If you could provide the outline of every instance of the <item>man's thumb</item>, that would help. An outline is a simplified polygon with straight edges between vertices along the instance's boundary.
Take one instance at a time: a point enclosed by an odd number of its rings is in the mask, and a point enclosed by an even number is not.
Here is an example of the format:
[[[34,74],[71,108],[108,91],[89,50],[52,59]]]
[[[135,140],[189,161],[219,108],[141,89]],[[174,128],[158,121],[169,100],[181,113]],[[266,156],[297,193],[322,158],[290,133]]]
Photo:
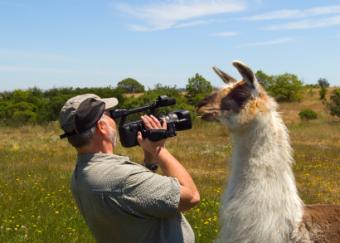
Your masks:
[[[137,138],[138,143],[141,144],[143,140],[143,139],[142,135],[140,131],[138,131]]]

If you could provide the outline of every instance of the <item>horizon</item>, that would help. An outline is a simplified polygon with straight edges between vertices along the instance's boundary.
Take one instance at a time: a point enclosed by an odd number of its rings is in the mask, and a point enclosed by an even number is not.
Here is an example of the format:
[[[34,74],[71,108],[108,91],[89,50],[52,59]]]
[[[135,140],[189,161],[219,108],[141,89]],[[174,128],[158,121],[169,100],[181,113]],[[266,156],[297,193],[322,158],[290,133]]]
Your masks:
[[[298,2],[291,0],[285,2],[262,0],[189,0],[185,1],[175,0],[161,1],[142,0],[115,1],[111,0],[85,1],[76,0],[52,2],[34,0],[29,2],[22,0],[0,0],[0,25],[3,33],[0,42],[0,91],[11,91],[36,87],[43,90],[66,87],[115,87],[120,80],[130,77],[134,78],[147,88],[152,88],[157,82],[165,86],[184,88],[188,79],[198,73],[205,77],[214,87],[220,87],[223,83],[210,68],[215,65],[239,80],[239,75],[231,63],[235,59],[247,63],[254,71],[261,70],[270,75],[278,75],[288,72],[296,75],[306,84],[316,84],[319,78],[326,78],[331,86],[340,86],[340,76],[336,69],[340,66],[340,49],[338,43],[340,39],[340,5],[329,0],[303,1]]]

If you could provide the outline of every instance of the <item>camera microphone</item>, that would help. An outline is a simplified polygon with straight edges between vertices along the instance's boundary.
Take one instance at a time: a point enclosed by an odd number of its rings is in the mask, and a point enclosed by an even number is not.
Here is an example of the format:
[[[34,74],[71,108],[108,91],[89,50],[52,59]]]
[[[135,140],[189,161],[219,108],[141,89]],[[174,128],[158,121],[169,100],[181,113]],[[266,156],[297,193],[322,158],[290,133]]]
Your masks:
[[[176,99],[167,97],[168,96],[163,95],[161,96],[159,96],[156,102],[156,106],[159,107],[169,106],[177,104],[176,103]]]

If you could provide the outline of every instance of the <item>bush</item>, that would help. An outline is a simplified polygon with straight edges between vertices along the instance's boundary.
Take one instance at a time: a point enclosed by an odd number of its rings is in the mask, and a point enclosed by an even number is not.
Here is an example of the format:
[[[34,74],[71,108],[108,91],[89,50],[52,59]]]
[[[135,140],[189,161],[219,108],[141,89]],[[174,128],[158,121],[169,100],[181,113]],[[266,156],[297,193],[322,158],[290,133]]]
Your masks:
[[[135,93],[144,92],[144,86],[141,84],[136,80],[132,78],[127,78],[123,80],[119,82],[118,81],[117,88],[118,88],[122,90],[123,92],[130,93]]]
[[[340,117],[340,88],[336,88],[330,98],[330,99],[329,107],[331,115],[334,116]]]
[[[186,92],[187,92],[186,96],[190,104],[195,106],[199,101],[207,95],[211,93],[213,89],[211,83],[202,76],[196,72],[195,76],[188,79],[188,83],[186,86]]]
[[[328,80],[324,78],[320,78],[318,81],[318,85],[320,86],[319,96],[320,94],[320,100],[325,100],[326,98],[327,89],[330,85],[328,81],[326,81]]]
[[[124,105],[124,98],[122,93],[118,88],[106,87],[101,87],[99,88],[55,88],[45,91],[35,88],[24,90],[15,90],[11,92],[0,92],[0,124],[19,125],[29,123],[43,123],[56,120],[59,118],[59,113],[61,108],[66,101],[68,99],[79,94],[92,93],[96,94],[103,98],[112,97],[116,97],[119,101],[118,107]]]
[[[272,76],[268,75],[261,70],[258,70],[255,75],[259,83],[267,90],[269,89],[273,82],[273,80]]]
[[[256,72],[256,76],[259,81],[268,92],[271,95],[278,101],[300,101],[302,97],[303,85],[302,81],[298,79],[297,75],[287,73],[280,75],[267,75],[261,70]]]
[[[150,89],[139,96],[135,97],[130,97],[124,102],[123,107],[129,109],[147,105],[152,103],[161,95],[165,95],[171,98],[176,98],[176,104],[171,106],[162,107],[157,110],[156,115],[166,114],[171,111],[180,110],[185,109],[183,110],[188,110],[192,113],[192,118],[195,119],[195,108],[186,102],[187,101],[179,89],[176,88],[176,86],[172,87],[168,86],[164,86],[160,84],[156,84],[154,89]],[[135,114],[128,117],[130,121],[134,120],[139,119],[140,114]]]
[[[297,76],[293,74],[285,73],[285,74],[274,76],[272,85],[269,88],[269,92],[279,101],[300,101],[302,96],[303,84],[298,78]]]
[[[320,86],[319,97],[320,95],[320,100],[325,100],[326,98],[327,88],[324,86]]]
[[[310,120],[317,119],[317,113],[314,111],[310,109],[305,109],[301,111],[300,110],[299,115],[301,120],[308,120],[306,121]]]
[[[323,78],[320,78],[318,81],[318,85],[321,87],[328,88],[330,85],[327,79]]]

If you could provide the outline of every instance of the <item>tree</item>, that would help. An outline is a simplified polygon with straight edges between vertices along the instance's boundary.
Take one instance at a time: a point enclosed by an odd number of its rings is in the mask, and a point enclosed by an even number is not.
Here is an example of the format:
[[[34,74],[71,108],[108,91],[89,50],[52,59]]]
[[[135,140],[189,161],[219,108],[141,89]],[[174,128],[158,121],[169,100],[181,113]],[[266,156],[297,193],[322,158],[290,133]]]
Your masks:
[[[4,121],[5,120],[7,119],[7,110],[8,110],[7,108],[9,104],[9,102],[8,101],[4,101],[0,100],[0,120]]]
[[[326,98],[327,89],[329,86],[329,81],[328,83],[327,79],[323,78],[320,78],[318,81],[318,83],[320,87],[319,96],[320,94],[320,100],[325,100]]]
[[[330,85],[327,79],[323,78],[319,78],[318,81],[319,86],[322,87],[328,88]]]
[[[302,81],[299,80],[297,76],[293,74],[286,73],[284,74],[275,76],[274,79],[275,84],[272,88],[272,90],[278,100],[289,101],[300,101],[302,97],[303,85]]]
[[[145,90],[143,85],[141,84],[136,80],[132,78],[127,78],[123,80],[119,82],[118,81],[117,87],[123,91],[123,92],[130,93],[137,93],[144,92]]]
[[[186,86],[186,90],[187,94],[186,95],[190,104],[195,105],[208,94],[212,92],[213,89],[211,83],[202,76],[196,72],[195,76],[188,79],[188,83]]]
[[[330,99],[329,107],[331,115],[334,116],[340,117],[340,88],[336,88],[330,98]]]
[[[268,75],[261,70],[256,72],[256,76],[259,81],[264,87],[268,92],[270,94],[278,101],[297,101],[301,100],[303,88],[303,83],[299,80],[297,76],[293,74],[287,73],[279,75]]]
[[[40,110],[39,115],[39,122],[53,121],[59,119],[59,114],[62,107],[67,100],[73,96],[74,95],[64,95],[60,94],[50,98],[48,103]]]
[[[273,80],[272,76],[268,75],[261,70],[258,70],[255,74],[256,77],[259,82],[266,90],[269,89],[273,82]]]
[[[327,91],[326,87],[322,86],[321,85],[319,93],[320,99],[321,100],[325,100],[326,99],[326,95]]]
[[[21,124],[29,122],[34,123],[37,121],[37,113],[38,107],[31,103],[25,102],[26,101],[22,101],[17,103],[12,103],[7,106],[7,109],[6,114],[9,119],[10,119],[12,124]]]

